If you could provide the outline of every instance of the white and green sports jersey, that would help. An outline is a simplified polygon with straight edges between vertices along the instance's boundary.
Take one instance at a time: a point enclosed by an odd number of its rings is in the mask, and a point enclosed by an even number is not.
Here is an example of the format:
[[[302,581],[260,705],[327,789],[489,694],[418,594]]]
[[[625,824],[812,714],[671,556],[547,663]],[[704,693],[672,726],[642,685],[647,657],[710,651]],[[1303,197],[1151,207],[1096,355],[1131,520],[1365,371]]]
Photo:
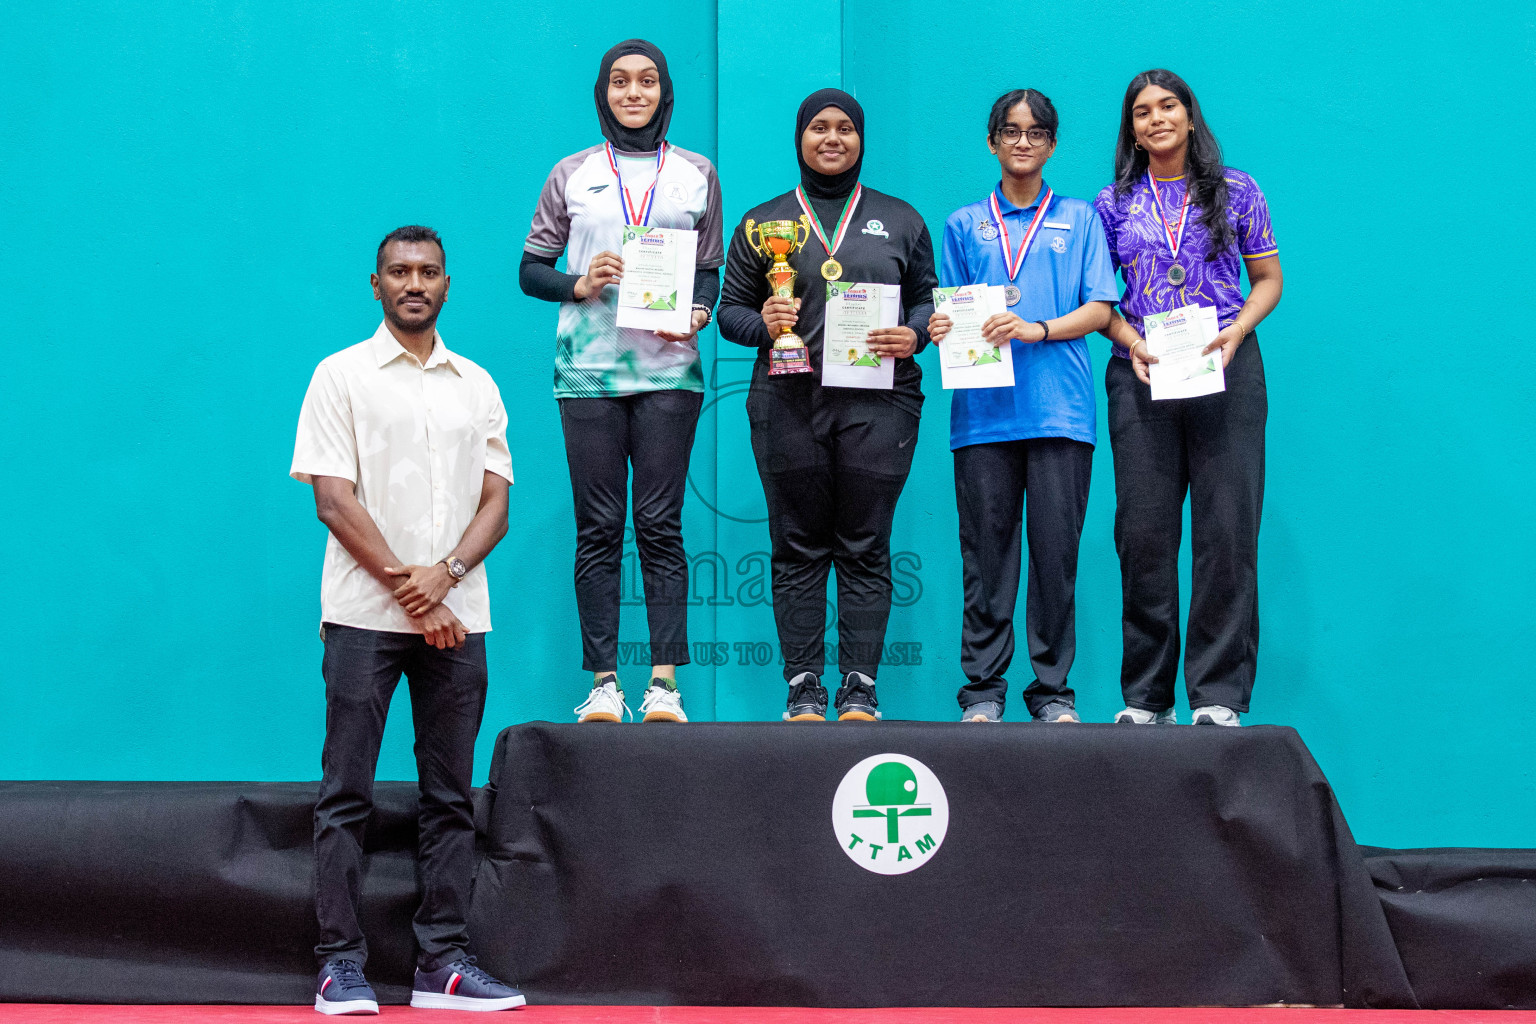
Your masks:
[[[704,391],[703,377],[696,345],[666,342],[650,331],[617,327],[617,287],[610,286],[585,301],[561,303],[558,323],[554,383],[555,397],[606,397],[669,389]],[[541,195],[524,249],[541,257],[566,255],[567,273],[582,274],[599,251],[620,251],[624,218],[618,183],[601,144],[562,159],[550,173]],[[650,227],[698,230],[697,268],[718,268],[724,261],[720,189],[715,169],[707,157],[667,144],[649,220]],[[656,154],[620,154],[619,165],[636,206],[656,175]]]

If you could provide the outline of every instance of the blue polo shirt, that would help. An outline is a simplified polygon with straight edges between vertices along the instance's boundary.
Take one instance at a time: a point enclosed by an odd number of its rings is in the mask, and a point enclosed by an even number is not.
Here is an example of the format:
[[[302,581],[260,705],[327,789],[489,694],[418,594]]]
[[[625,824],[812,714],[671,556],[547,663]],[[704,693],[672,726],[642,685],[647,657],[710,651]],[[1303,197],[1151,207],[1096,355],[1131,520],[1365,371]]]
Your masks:
[[[1015,387],[954,389],[951,407],[951,449],[980,443],[1060,436],[1096,445],[1096,404],[1089,347],[1085,338],[1054,340],[1042,343],[1011,342]],[[1120,298],[1101,220],[1091,203],[1058,195],[1054,196],[1039,231],[1014,283],[1021,291],[1021,301],[1009,310],[1027,321],[1055,319],[1091,301],[1117,302]],[[1010,281],[990,203],[983,200],[957,210],[946,220],[939,277],[944,287],[972,284],[1007,285]],[[999,186],[995,193],[1013,245],[1018,246],[1047,190],[1043,182],[1035,202],[1022,210],[1007,200]]]

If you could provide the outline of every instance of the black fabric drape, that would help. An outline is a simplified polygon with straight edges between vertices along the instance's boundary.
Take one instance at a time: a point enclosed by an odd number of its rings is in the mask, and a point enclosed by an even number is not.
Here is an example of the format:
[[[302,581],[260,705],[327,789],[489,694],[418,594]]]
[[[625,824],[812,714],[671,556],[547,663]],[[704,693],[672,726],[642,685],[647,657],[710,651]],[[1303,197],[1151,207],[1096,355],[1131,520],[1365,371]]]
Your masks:
[[[1363,847],[1364,863],[1374,882],[1399,955],[1420,1004],[1427,1008],[1536,1009],[1536,849],[1420,849],[1394,850]]]
[[[478,874],[471,930],[489,970],[514,975],[533,1002],[841,1006],[1251,1005],[1280,1002],[1411,1007],[1415,1005],[1371,883],[1326,781],[1294,730],[1274,726],[1239,729],[887,723],[865,729],[793,727],[775,723],[714,723],[657,731],[534,724],[509,728],[498,740],[490,779],[497,791],[486,826],[489,853]],[[833,792],[861,759],[891,751],[917,758],[934,771],[948,792],[949,830],[931,861],[908,875],[866,873],[846,855],[830,821]],[[656,776],[685,798],[656,799]]]

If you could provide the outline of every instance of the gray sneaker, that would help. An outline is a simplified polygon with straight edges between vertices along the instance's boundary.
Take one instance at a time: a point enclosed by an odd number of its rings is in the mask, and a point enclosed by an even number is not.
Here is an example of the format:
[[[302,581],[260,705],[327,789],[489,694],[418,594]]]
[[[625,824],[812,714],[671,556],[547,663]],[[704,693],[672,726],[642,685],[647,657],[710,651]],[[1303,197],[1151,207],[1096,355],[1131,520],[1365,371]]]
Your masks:
[[[1241,726],[1240,714],[1227,707],[1214,705],[1193,709],[1192,714],[1193,725],[1214,725],[1232,727]]]
[[[1001,722],[1003,715],[1003,706],[997,701],[981,701],[965,707],[962,711],[961,722]]]
[[[1141,724],[1172,725],[1177,723],[1176,709],[1171,708],[1156,712],[1133,708],[1128,706],[1116,715],[1114,719],[1115,724]]]
[[[1081,720],[1072,703],[1062,700],[1053,700],[1042,707],[1034,717],[1034,721],[1044,723],[1055,723],[1059,722],[1080,723]]]

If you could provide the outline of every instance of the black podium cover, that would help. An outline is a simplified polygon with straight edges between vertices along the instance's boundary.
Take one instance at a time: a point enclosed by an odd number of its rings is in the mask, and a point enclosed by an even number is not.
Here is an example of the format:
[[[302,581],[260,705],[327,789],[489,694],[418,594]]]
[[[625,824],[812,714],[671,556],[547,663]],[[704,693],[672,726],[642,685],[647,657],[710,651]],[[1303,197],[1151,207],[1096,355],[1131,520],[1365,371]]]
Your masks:
[[[1438,1008],[1536,1008],[1536,850],[1356,850],[1324,778],[1292,730],[884,723],[879,725],[517,726],[499,736],[490,784],[475,799],[481,850],[470,932],[483,961],[543,1001],[863,1005],[1253,1004],[1279,1001]],[[0,782],[0,1001],[307,1004],[313,996],[312,783]],[[414,954],[409,922],[417,900],[414,783],[380,783],[366,842],[362,913],[372,952],[367,971],[384,1002],[405,1001]],[[833,798],[849,774],[855,805],[834,828]],[[884,876],[864,869],[869,855],[910,872]]]
[[[835,1005],[1238,1005],[1278,1003],[1414,1006],[1378,900],[1327,782],[1294,730],[900,723],[873,725],[705,724],[633,727],[530,724],[505,730],[496,746],[471,929],[490,969],[522,983],[534,1002]],[[937,849],[919,850],[920,827],[902,845],[925,862],[905,875],[872,874],[848,855],[833,823],[834,791],[857,762],[881,754],[906,755],[932,770],[948,798],[948,830]]]

